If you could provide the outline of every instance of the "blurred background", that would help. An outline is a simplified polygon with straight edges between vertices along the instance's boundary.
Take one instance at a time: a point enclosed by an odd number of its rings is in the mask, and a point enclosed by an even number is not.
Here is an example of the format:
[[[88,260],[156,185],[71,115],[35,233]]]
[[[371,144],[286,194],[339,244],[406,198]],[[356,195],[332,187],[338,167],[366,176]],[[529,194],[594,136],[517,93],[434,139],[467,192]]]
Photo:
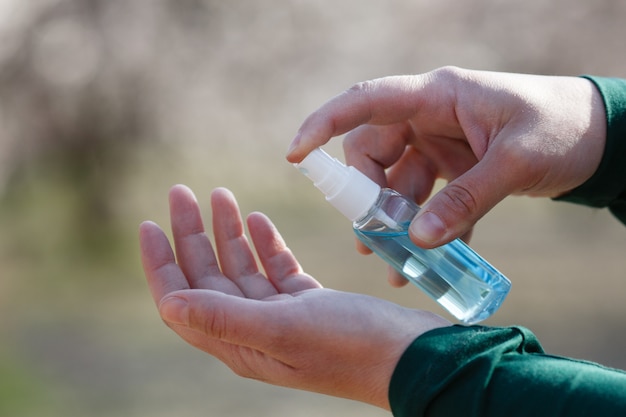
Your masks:
[[[328,287],[371,294],[408,306],[447,314],[415,288],[393,289],[386,284],[386,268],[380,260],[356,254],[349,223],[325,203],[320,193],[284,160],[286,148],[303,119],[324,101],[359,81],[386,75],[424,72],[446,64],[490,70],[567,75],[591,74],[626,77],[626,3],[616,0],[502,2],[497,0],[332,1],[324,0],[245,1],[187,0],[0,0],[0,416],[9,416],[314,416],[388,416],[388,412],[349,401],[269,386],[235,376],[215,359],[186,345],[162,324],[149,297],[140,266],[136,233],[139,222],[150,218],[168,229],[167,192],[171,185],[184,182],[195,190],[209,219],[208,195],[215,186],[226,186],[237,194],[244,214],[257,209],[271,216],[306,270]],[[521,324],[534,330],[550,353],[578,357],[626,369],[626,286],[624,282],[626,229],[605,211],[522,197],[509,198],[478,224],[472,246],[513,280],[513,291],[490,325]],[[326,148],[342,158],[339,138]]]

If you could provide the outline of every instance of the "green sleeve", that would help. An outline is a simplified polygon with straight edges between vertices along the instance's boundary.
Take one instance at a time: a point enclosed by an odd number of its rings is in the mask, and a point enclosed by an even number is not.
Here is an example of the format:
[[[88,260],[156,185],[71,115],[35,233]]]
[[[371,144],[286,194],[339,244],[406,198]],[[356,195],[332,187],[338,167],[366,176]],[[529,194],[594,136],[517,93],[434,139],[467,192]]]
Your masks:
[[[535,336],[528,330],[521,327],[502,328],[453,326],[430,331],[417,338],[402,356],[393,374],[389,390],[391,409],[395,417],[475,417],[528,416],[539,417],[626,416],[626,373],[591,363],[553,356],[545,354]]]
[[[571,202],[599,208],[607,207],[622,223],[626,224],[626,80],[617,78],[610,78],[590,76],[584,76],[595,84],[602,96],[606,110],[607,122],[607,135],[605,149],[599,168],[589,180],[569,193],[555,200]]]

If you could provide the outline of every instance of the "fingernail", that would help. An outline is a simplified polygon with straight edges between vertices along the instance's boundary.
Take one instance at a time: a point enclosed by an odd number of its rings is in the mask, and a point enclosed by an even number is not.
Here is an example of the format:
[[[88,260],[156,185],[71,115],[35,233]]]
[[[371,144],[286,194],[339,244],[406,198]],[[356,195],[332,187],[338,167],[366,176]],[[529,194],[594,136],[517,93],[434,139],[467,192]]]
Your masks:
[[[426,212],[423,214],[418,216],[410,227],[411,233],[417,238],[429,244],[433,244],[439,241],[444,235],[446,231],[445,225],[439,216],[432,212]]]
[[[300,141],[300,134],[298,133],[289,146],[287,153],[287,155],[290,155],[297,147]]]
[[[161,301],[159,307],[159,311],[162,319],[168,323],[188,326],[189,322],[188,303],[186,299],[176,296],[170,296]]]

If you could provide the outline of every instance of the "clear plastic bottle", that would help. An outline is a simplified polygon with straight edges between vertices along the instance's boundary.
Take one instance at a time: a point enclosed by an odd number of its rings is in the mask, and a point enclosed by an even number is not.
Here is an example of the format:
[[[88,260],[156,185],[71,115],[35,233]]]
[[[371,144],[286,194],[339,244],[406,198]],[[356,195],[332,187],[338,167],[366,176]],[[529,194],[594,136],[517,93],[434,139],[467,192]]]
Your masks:
[[[410,281],[466,325],[476,323],[490,317],[499,307],[509,292],[511,284],[508,279],[459,239],[434,249],[423,249],[413,244],[408,235],[409,224],[420,208],[413,201],[390,189],[383,189],[355,168],[345,165],[318,148],[313,151],[300,163],[294,165],[304,174],[325,194],[327,200],[353,222],[354,231],[362,242]]]

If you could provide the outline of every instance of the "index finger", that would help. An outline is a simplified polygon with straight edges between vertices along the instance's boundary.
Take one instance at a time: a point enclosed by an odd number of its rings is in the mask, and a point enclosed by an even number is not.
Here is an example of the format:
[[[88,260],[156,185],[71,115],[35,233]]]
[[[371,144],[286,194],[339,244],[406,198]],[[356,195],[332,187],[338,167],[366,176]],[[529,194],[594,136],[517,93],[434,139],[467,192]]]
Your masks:
[[[417,94],[425,87],[425,75],[419,76],[395,76],[376,79],[359,83],[328,101],[305,120],[291,144],[287,157],[288,161],[295,163],[299,162],[312,150],[328,142],[331,138],[345,133],[363,124],[367,123],[380,125],[391,124],[407,120],[416,113],[421,94]]]

